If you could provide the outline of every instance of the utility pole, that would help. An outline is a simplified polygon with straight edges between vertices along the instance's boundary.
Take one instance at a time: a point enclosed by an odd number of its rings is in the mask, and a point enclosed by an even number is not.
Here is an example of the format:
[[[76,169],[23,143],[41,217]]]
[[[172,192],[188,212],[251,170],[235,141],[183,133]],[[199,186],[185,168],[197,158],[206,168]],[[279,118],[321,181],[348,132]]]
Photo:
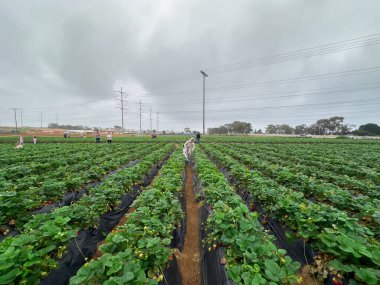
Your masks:
[[[16,112],[17,108],[11,108],[14,112],[15,124],[16,130],[16,134],[18,132],[17,117]]]
[[[200,72],[203,76],[203,136],[205,133],[205,78],[209,76],[202,70]]]
[[[40,126],[42,129],[42,126],[43,114],[44,113],[40,112]]]
[[[23,127],[23,115],[22,108],[20,108],[21,122],[21,127]]]
[[[152,134],[152,111],[150,107],[150,131]]]
[[[139,107],[139,112],[140,116],[139,114],[140,120],[140,135],[141,133],[141,120],[142,116],[141,111],[142,110],[141,105],[141,100],[140,98]]]
[[[57,128],[59,124],[58,123],[58,114],[56,114],[55,113]]]
[[[157,123],[156,132],[158,135],[158,129],[159,125],[158,121],[159,123],[159,114],[157,111]]]
[[[122,133],[124,133],[124,102],[123,95],[126,95],[125,91],[124,93],[121,85],[120,91],[114,91],[120,93],[121,110],[122,120]]]

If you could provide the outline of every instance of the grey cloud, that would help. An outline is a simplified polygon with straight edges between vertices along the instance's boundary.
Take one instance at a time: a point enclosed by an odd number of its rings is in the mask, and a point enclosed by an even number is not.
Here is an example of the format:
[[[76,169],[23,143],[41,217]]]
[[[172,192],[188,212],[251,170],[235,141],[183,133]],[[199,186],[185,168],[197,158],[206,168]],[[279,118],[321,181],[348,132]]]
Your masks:
[[[55,113],[59,114],[61,122],[110,126],[120,123],[120,114],[116,108],[114,87],[122,83],[128,94],[126,124],[128,128],[138,129],[138,100],[142,100],[144,113],[143,128],[149,128],[149,107],[160,114],[160,128],[171,129],[183,129],[186,125],[196,130],[201,128],[202,78],[198,70],[282,53],[372,34],[379,32],[380,20],[377,14],[380,4],[375,0],[362,3],[355,1],[185,1],[82,1],[78,2],[56,1],[4,1],[0,3],[0,124],[12,125],[11,107],[22,107],[31,125],[38,125],[39,111],[45,112],[47,120],[53,121]],[[258,100],[227,101],[236,98],[261,97],[265,94],[281,94],[291,91],[300,92],[306,90],[377,82],[380,76],[378,72],[367,74],[285,84],[280,84],[207,93],[207,126],[214,126],[235,120],[249,120],[257,128],[262,128],[271,123],[310,123],[321,117],[344,114],[350,122],[357,124],[379,120],[379,112],[375,110],[379,103],[328,105],[317,107],[269,108],[232,111],[235,109],[345,101],[373,98],[379,94],[377,89],[338,94]],[[211,74],[207,79],[207,89],[349,70],[380,65],[379,44],[335,53],[219,74]],[[190,80],[171,79],[158,86],[150,84],[192,72]],[[182,92],[195,89],[196,93]],[[104,99],[104,102],[89,104]]]

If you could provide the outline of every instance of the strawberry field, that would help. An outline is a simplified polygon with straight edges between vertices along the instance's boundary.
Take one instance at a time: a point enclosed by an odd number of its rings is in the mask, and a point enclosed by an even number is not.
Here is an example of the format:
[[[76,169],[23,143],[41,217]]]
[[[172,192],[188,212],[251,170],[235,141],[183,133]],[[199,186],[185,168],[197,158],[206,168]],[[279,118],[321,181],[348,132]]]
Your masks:
[[[186,165],[181,149],[186,138],[179,136],[169,136],[153,140],[141,137],[129,138],[116,138],[112,144],[95,144],[92,139],[40,138],[38,145],[26,144],[23,149],[15,149],[9,138],[0,139],[0,284],[260,284],[380,284],[380,143],[373,141],[359,141],[334,139],[221,137],[206,137],[195,149],[190,163]],[[199,231],[198,259],[186,254],[186,239],[192,231]],[[192,271],[190,275],[200,274],[197,283],[191,283],[188,279],[190,268],[199,268],[199,273]],[[192,210],[187,208],[188,198],[196,201],[197,207]],[[189,215],[197,215],[198,225],[188,223]]]

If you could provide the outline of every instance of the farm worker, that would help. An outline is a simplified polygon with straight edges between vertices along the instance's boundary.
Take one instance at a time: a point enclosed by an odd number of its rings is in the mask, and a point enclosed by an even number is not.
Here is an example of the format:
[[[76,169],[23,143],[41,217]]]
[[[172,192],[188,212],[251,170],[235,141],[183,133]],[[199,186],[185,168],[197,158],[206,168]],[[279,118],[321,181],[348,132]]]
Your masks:
[[[18,149],[23,148],[23,145],[19,143],[16,143],[16,147],[14,148]]]
[[[19,144],[22,145],[24,144],[24,140],[22,136],[23,135],[20,135],[19,140]]]
[[[37,143],[37,139],[35,135],[32,140],[34,145],[35,144]]]
[[[100,143],[100,134],[98,129],[96,132],[96,137],[95,135],[96,141],[96,143]]]
[[[191,157],[191,155],[195,147],[194,140],[194,138],[191,138],[191,139],[185,142],[183,152],[184,155],[186,160],[186,163],[188,163]]]
[[[196,143],[199,144],[200,144],[200,140],[201,136],[200,132],[197,132],[196,137]]]
[[[112,143],[112,135],[110,132],[107,136],[107,143]]]

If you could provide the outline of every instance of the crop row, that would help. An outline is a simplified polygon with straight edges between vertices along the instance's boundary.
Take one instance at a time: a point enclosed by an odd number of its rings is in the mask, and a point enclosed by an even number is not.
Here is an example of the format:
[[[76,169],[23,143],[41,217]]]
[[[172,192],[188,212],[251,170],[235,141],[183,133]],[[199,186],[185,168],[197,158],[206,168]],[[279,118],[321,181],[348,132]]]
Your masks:
[[[99,217],[106,212],[117,208],[121,195],[130,191],[134,185],[139,184],[149,172],[152,167],[163,159],[166,154],[173,149],[174,145],[169,144],[159,150],[155,151],[148,155],[140,162],[134,166],[120,171],[108,177],[102,184],[88,190],[87,194],[73,204],[59,208],[48,214],[42,214],[36,215],[27,223],[22,227],[22,234],[15,237],[6,238],[0,245],[0,284],[35,284],[48,275],[48,273],[57,267],[58,261],[66,251],[68,242],[75,237],[78,231],[82,229],[96,228]]]
[[[356,194],[359,192],[370,197],[376,198],[380,198],[380,187],[376,186],[375,182],[369,179],[359,179],[345,175],[336,173],[330,170],[326,170],[325,163],[315,167],[313,160],[299,158],[301,153],[301,156],[303,151],[290,153],[288,152],[283,152],[277,149],[272,149],[252,147],[248,147],[245,145],[239,145],[243,149],[247,149],[255,152],[255,156],[261,160],[274,164],[284,166],[290,169],[294,172],[301,173],[312,177],[316,179],[332,183],[340,187],[351,191]]]
[[[124,145],[100,146],[92,145],[85,147],[82,145],[64,145],[60,144],[59,147],[52,148],[50,144],[44,152],[35,152],[36,157],[30,160],[30,156],[34,154],[33,150],[20,150],[23,152],[23,156],[17,158],[17,162],[11,163],[5,167],[1,173],[0,179],[5,182],[10,182],[24,184],[32,177],[32,182],[39,177],[44,177],[44,175],[49,175],[55,177],[59,177],[63,175],[68,171],[76,171],[81,169],[80,167],[84,166],[89,169],[95,162],[107,166],[109,160],[134,149],[135,145]],[[11,152],[7,158],[12,159],[12,154]],[[16,184],[21,190],[23,187]],[[32,185],[34,184],[26,184],[26,186]],[[39,150],[43,150],[41,146]],[[81,166],[77,164],[81,162]]]
[[[227,147],[222,151],[217,150],[212,146],[203,146],[209,156],[229,170],[237,185],[242,189],[248,190],[263,207],[268,214],[282,222],[291,230],[295,231],[296,235],[308,241],[321,252],[329,256],[321,262],[326,270],[330,268],[348,273],[354,273],[356,279],[371,284],[377,284],[380,279],[380,246],[369,229],[359,224],[357,219],[348,217],[346,213],[325,204],[312,202],[305,198],[303,193],[291,190],[278,184],[258,171],[249,169],[227,154]]]
[[[316,198],[318,201],[330,203],[339,209],[352,213],[364,221],[379,233],[380,221],[380,200],[376,199],[372,199],[366,196],[360,195],[353,195],[347,190],[341,189],[330,183],[325,183],[297,172],[292,172],[289,168],[268,163],[256,156],[256,151],[232,146],[228,149],[221,147],[216,149],[224,149],[224,151],[233,157],[240,159],[243,163],[251,168],[259,171],[272,179],[280,185],[283,185],[292,189],[303,193],[308,197]]]
[[[182,195],[183,183],[183,171],[184,159],[181,151],[176,151],[163,166],[151,187],[143,191],[133,204],[135,211],[127,215],[127,220],[125,224],[118,227],[111,234],[107,236],[105,244],[100,246],[100,251],[104,254],[97,260],[92,260],[84,265],[70,281],[71,285],[80,284],[155,284],[164,279],[163,270],[173,257],[173,251],[170,247],[174,229],[180,224],[183,216],[179,199]]]
[[[59,144],[47,144],[42,146],[38,145],[23,149],[16,149],[12,146],[8,145],[1,145],[0,162],[0,169],[6,169],[11,166],[15,166],[22,165],[26,163],[40,161],[38,162],[43,162],[49,160],[53,157],[58,154],[63,157],[75,157],[78,153],[89,153],[95,149],[91,148],[87,148],[79,146],[74,148],[67,145]]]
[[[329,170],[337,174],[348,175],[348,176],[360,179],[368,179],[378,181],[380,181],[380,175],[375,168],[371,168],[358,163],[359,158],[358,151],[360,151],[360,154],[374,157],[373,152],[365,149],[349,151],[347,157],[344,157],[341,153],[337,152],[329,153],[332,149],[328,148],[314,148],[306,148],[298,146],[291,146],[287,145],[285,146],[277,145],[276,147],[265,145],[261,145],[257,147],[262,150],[266,150],[281,154],[293,159],[300,163],[322,168],[326,170]]]
[[[6,224],[11,220],[19,225],[26,221],[30,218],[30,211],[49,203],[62,199],[67,192],[74,192],[78,190],[86,184],[100,179],[108,172],[124,165],[129,162],[145,156],[153,150],[158,148],[159,145],[154,145],[147,147],[144,144],[139,146],[129,147],[117,152],[108,158],[106,154],[94,157],[94,156],[81,161],[59,168],[55,171],[49,172],[45,175],[35,175],[25,177],[25,184],[21,181],[15,182],[13,186],[7,187],[0,193],[0,224]]]
[[[237,284],[293,284],[300,281],[296,274],[299,267],[299,263],[292,261],[290,257],[286,256],[286,251],[282,249],[277,249],[273,242],[273,237],[267,234],[264,229],[258,221],[258,214],[250,212],[239,196],[233,190],[229,185],[227,180],[214,164],[201,152],[197,149],[195,157],[195,168],[197,175],[201,182],[203,195],[206,203],[212,207],[213,211],[207,220],[207,226],[209,233],[206,242],[210,247],[209,250],[215,249],[218,246],[223,246],[225,250],[225,256],[227,260],[226,266],[228,277]]]
[[[340,163],[336,166],[340,165],[345,166],[341,169],[344,174],[344,167],[357,168],[359,169],[364,167],[364,169],[369,168],[378,167],[379,152],[380,150],[379,145],[358,145],[354,144],[336,145],[328,145],[328,147],[322,144],[308,145],[304,145],[300,144],[296,145],[283,145],[277,144],[276,149],[288,151],[289,154],[293,154],[293,151],[300,151],[306,155],[312,155],[312,158],[319,162],[323,162],[328,163],[331,161],[334,166],[335,161]]]

